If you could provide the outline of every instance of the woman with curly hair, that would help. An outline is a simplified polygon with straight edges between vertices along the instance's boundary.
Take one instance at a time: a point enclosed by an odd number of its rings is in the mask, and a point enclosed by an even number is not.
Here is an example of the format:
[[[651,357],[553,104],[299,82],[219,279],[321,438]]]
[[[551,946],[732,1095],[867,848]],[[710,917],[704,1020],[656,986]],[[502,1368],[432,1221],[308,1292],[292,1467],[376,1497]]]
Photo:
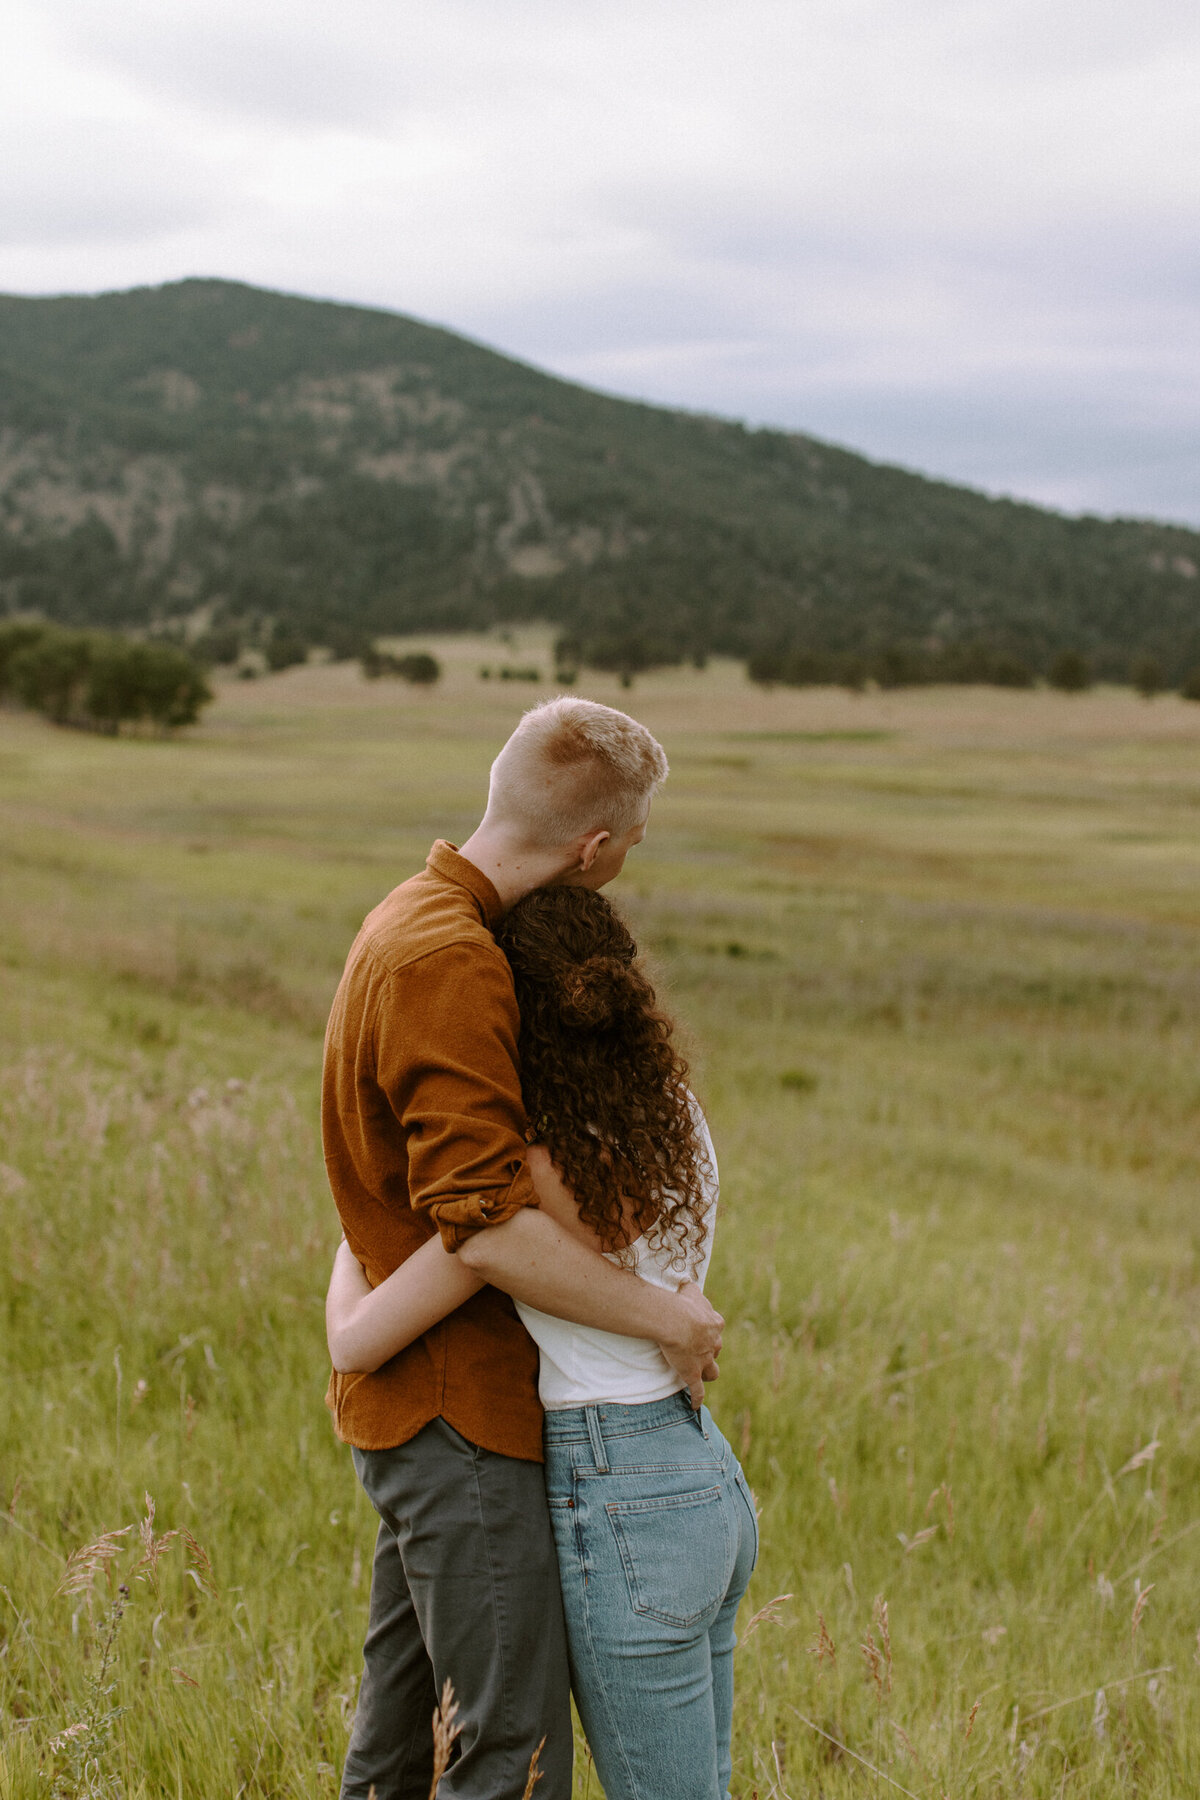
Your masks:
[[[754,1505],[736,1459],[705,1407],[694,1411],[682,1380],[655,1343],[566,1322],[518,1302],[520,1315],[539,1348],[547,1493],[559,1562],[574,1694],[607,1800],[723,1800],[729,1791],[734,1619],[758,1549]],[[709,1131],[630,933],[607,900],[587,887],[538,888],[514,905],[496,935],[513,969],[520,1011],[522,1084],[531,1137],[529,1161],[541,1207],[567,1229],[644,1280],[669,1288],[706,1278],[719,1183]],[[339,1248],[327,1306],[330,1351],[339,1370],[375,1369],[483,1285],[434,1238],[373,1291],[345,1243]]]

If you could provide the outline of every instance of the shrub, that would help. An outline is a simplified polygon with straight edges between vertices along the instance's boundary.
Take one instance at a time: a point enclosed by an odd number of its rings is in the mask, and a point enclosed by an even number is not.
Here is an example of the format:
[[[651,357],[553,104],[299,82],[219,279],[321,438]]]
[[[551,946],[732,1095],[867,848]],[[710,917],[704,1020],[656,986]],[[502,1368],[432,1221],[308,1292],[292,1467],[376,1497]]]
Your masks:
[[[48,628],[13,657],[9,666],[11,684],[21,703],[59,723],[66,723],[79,712],[90,661],[91,641],[86,633]]]
[[[130,640],[118,635],[46,628],[11,659],[8,674],[13,688],[23,703],[59,724],[70,724],[117,734],[122,723],[150,719],[163,731],[194,723],[201,709],[212,697],[198,665],[184,649],[169,643]]]
[[[1053,659],[1047,672],[1049,684],[1063,692],[1081,692],[1091,687],[1093,678],[1089,663],[1082,654],[1074,650],[1064,650]]]
[[[923,684],[929,681],[932,673],[928,658],[910,646],[892,645],[882,649],[869,660],[868,671],[880,687],[884,689]]]
[[[223,627],[205,633],[191,645],[192,654],[204,663],[229,666],[237,663],[241,649],[241,640],[239,632],[234,627]]]
[[[617,674],[624,688],[630,687],[636,675],[655,668],[677,665],[682,659],[682,653],[667,637],[622,621],[606,622],[602,620],[584,635],[571,634],[559,638],[555,645],[556,666],[577,671],[581,665]]]
[[[1180,691],[1183,697],[1187,699],[1200,702],[1200,663],[1190,670],[1182,682]]]
[[[420,685],[432,685],[440,679],[441,667],[435,657],[425,651],[403,656],[396,660],[396,673],[403,679],[410,683]]]
[[[379,650],[377,646],[371,645],[361,653],[360,660],[364,675],[373,680],[385,676],[399,678],[416,685],[430,685],[439,681],[442,671],[437,659],[427,652],[416,652],[397,657],[392,653]]]
[[[751,680],[767,686],[778,684],[798,687],[831,683],[839,680],[839,671],[836,659],[822,652],[806,648],[776,649],[759,650],[747,661],[747,672]]]
[[[1018,689],[1031,688],[1034,684],[1034,675],[1032,669],[1018,657],[1000,653],[996,658],[991,668],[991,673],[986,679],[996,686]]]
[[[1131,667],[1131,679],[1136,691],[1145,698],[1149,699],[1162,690],[1165,684],[1164,672],[1158,660],[1151,656],[1142,656],[1135,659]]]
[[[39,622],[30,620],[13,620],[0,625],[0,698],[5,697],[13,686],[11,667],[14,660],[20,653],[39,641],[46,633],[48,628]]]
[[[960,642],[933,648],[901,643],[877,647],[868,660],[853,654],[829,652],[809,647],[775,647],[759,650],[746,662],[749,678],[766,686],[778,683],[791,686],[836,684],[857,692],[870,676],[883,688],[940,683],[984,684],[1015,688],[1033,686],[1033,670],[1017,655],[981,642]]]
[[[174,646],[154,642],[134,643],[126,645],[126,654],[131,673],[127,678],[131,699],[141,710],[124,716],[149,718],[162,729],[174,729],[195,723],[203,706],[213,698],[197,664],[186,652]]]
[[[308,655],[308,647],[305,641],[296,634],[287,631],[274,633],[263,648],[269,670],[275,672],[305,663]]]
[[[361,630],[344,623],[321,626],[317,640],[328,650],[334,663],[361,659],[368,646],[368,641]]]

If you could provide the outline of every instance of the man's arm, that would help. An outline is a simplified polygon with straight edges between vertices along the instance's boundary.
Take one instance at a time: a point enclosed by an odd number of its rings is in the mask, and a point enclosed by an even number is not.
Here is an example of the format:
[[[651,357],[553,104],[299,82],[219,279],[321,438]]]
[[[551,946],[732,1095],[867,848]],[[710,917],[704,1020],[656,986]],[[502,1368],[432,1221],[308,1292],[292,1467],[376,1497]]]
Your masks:
[[[403,970],[378,1025],[378,1080],[407,1136],[411,1204],[435,1223],[447,1251],[458,1254],[475,1275],[532,1306],[568,1320],[658,1342],[697,1398],[720,1343],[721,1319],[697,1289],[661,1290],[614,1266],[537,1211],[537,1197],[528,1164],[517,1049],[520,1023],[510,969],[497,947],[455,942]]]
[[[533,1208],[524,1208],[503,1222],[475,1233],[464,1242],[456,1255],[475,1275],[535,1308],[568,1321],[658,1342],[673,1367],[685,1378],[694,1406],[702,1401],[704,1380],[713,1378],[724,1322],[697,1286],[688,1284],[675,1293],[643,1281],[582,1244],[555,1221]]]

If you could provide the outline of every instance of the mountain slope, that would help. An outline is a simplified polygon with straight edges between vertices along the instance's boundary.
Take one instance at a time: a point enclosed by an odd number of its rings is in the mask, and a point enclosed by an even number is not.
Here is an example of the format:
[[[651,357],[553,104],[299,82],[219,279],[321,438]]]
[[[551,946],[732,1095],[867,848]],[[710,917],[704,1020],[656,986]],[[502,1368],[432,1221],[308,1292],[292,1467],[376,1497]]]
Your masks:
[[[1040,665],[1064,646],[1085,651],[1100,670],[1123,674],[1135,654],[1152,654],[1173,678],[1200,659],[1200,534],[1155,523],[1072,519],[916,476],[806,438],[613,399],[563,382],[434,327],[380,311],[299,299],[224,281],[194,280],[96,297],[0,298],[0,597],[8,610],[35,609],[70,622],[134,623],[187,615],[286,627],[316,642],[362,633],[545,615],[593,640],[640,638],[643,655],[752,650],[775,644],[854,652],[886,645],[985,641]]]

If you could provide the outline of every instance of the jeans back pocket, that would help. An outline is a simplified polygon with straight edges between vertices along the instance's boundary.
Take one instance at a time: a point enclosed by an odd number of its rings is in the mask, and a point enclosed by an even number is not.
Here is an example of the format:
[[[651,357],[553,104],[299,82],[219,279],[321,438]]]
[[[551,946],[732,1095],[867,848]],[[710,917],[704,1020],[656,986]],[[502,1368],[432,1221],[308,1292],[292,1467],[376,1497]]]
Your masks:
[[[718,1609],[728,1587],[734,1555],[728,1512],[722,1487],[714,1486],[690,1493],[605,1504],[621,1559],[634,1612],[676,1627],[691,1626]]]

